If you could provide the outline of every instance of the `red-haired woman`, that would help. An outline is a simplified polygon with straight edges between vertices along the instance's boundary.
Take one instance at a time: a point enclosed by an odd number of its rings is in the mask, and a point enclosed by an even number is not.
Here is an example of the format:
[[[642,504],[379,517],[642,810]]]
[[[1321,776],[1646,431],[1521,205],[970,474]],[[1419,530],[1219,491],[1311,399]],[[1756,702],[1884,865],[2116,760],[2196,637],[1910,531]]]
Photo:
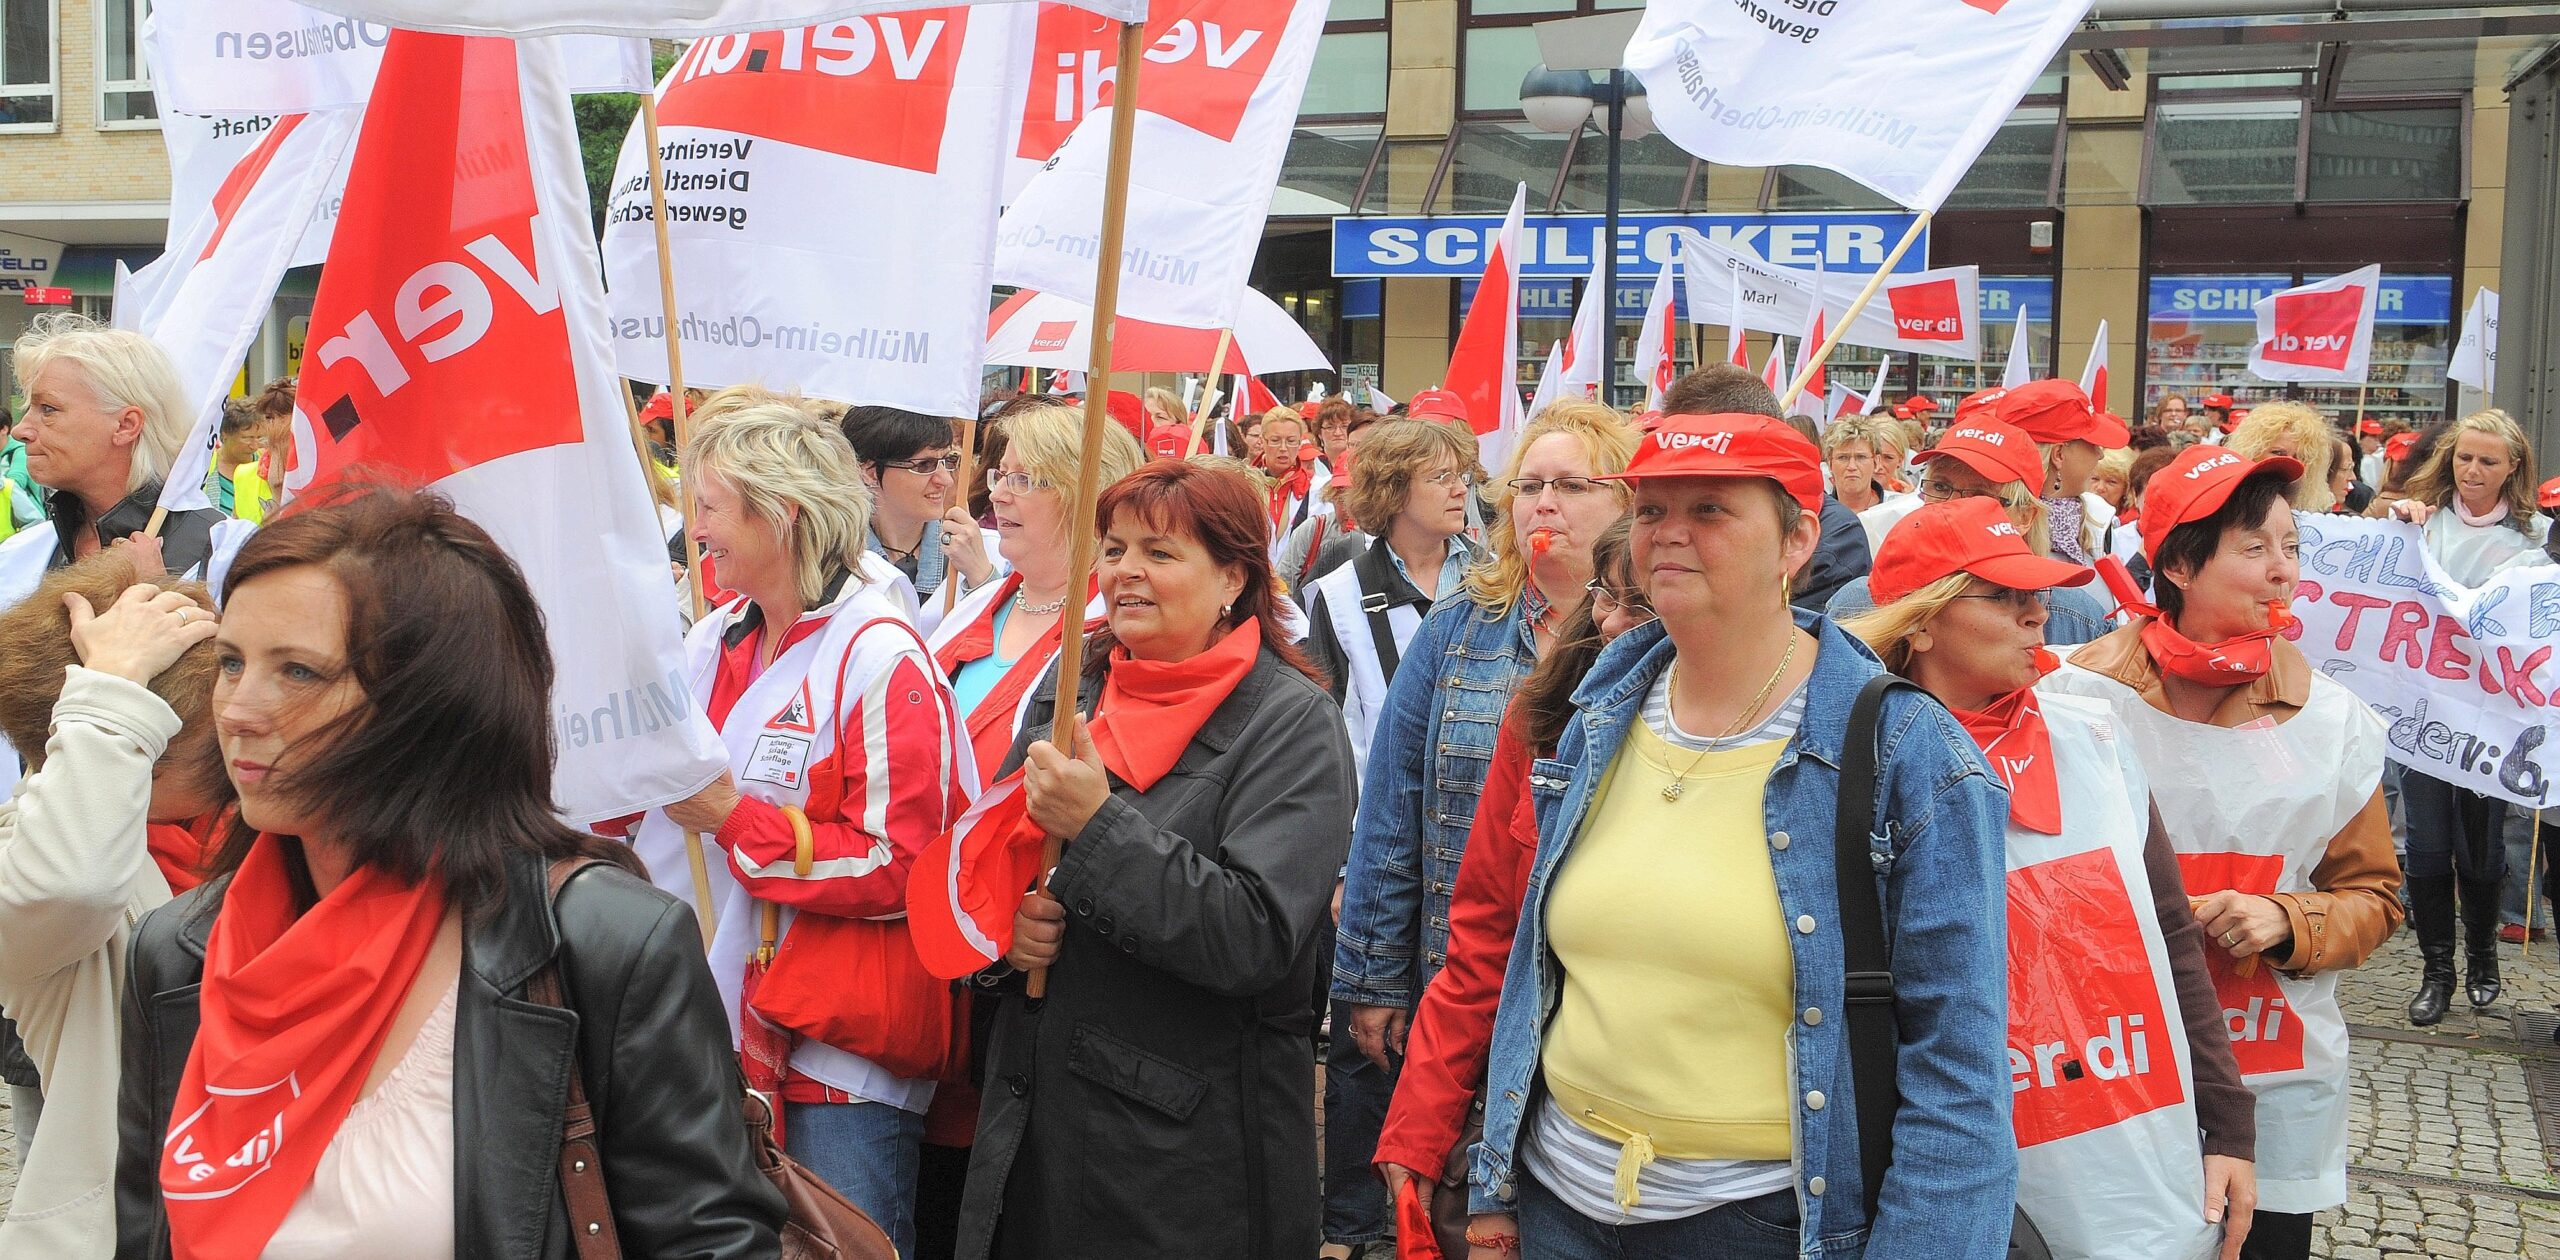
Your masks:
[[[209,882],[144,917],[130,944],[124,1005],[117,1210],[120,1257],[566,1257],[595,1222],[571,1220],[556,1161],[573,1087],[592,1108],[618,1238],[628,1256],[773,1256],[784,1204],[750,1158],[726,1020],[687,907],[633,874],[628,850],[560,824],[552,801],[551,661],[539,607],[519,571],[483,530],[431,495],[373,489],[299,507],[259,530],[235,560],[216,647],[214,728],[240,807]],[[595,858],[552,891],[556,863]]]
[[[1159,460],[1104,493],[1099,576],[1110,625],[1091,642],[1084,696],[1093,713],[1066,750],[1050,744],[1055,694],[1044,685],[1004,770],[1019,768],[1029,821],[1066,840],[1062,859],[1017,914],[1006,966],[1049,969],[1047,997],[1028,1002],[1021,978],[1003,980],[984,1065],[985,1093],[963,1219],[960,1256],[1065,1259],[1138,1255],[1304,1260],[1319,1244],[1311,1071],[1314,997],[1330,947],[1327,905],[1352,817],[1353,762],[1338,710],[1285,637],[1265,548],[1263,497],[1240,473]]]

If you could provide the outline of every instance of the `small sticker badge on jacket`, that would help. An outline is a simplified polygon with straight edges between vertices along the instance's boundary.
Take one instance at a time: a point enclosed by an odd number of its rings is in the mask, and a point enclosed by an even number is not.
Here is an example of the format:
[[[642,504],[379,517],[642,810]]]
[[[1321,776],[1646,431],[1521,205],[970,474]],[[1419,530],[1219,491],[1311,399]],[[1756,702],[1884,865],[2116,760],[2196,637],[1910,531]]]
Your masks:
[[[798,693],[767,725],[767,730],[789,730],[814,734],[815,729],[811,714],[811,704],[808,686],[804,680]]]
[[[747,767],[741,777],[747,780],[766,782],[787,789],[796,790],[802,787],[812,743],[809,739],[769,733],[757,738]]]

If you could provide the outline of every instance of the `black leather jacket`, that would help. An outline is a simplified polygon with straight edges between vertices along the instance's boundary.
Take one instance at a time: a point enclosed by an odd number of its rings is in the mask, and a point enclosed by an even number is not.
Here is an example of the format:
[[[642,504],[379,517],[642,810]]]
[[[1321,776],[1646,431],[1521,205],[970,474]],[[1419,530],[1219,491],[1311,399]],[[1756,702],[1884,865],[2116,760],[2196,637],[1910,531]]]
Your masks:
[[[624,1256],[771,1257],[778,1255],[782,1198],[751,1164],[731,1039],[690,908],[618,868],[589,868],[563,888],[554,914],[545,911],[545,863],[527,854],[510,860],[503,902],[466,918],[454,1054],[456,1256],[494,1260],[565,1260],[573,1254],[556,1170],[573,1037],[595,1113]],[[229,880],[202,886],[144,917],[131,941],[125,1002],[118,1183],[118,1260],[155,1260],[171,1253],[156,1174],[159,1149],[198,1024],[198,996],[208,935]],[[527,982],[557,951],[574,1014],[528,1001]]]

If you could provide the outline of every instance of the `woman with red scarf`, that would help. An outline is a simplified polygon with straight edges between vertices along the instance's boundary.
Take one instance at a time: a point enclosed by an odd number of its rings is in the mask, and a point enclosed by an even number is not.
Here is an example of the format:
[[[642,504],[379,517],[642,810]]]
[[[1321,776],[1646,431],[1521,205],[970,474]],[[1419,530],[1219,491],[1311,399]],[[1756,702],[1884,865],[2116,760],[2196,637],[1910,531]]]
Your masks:
[[[2037,693],[2033,684],[2058,664],[2044,646],[2043,588],[2086,584],[2094,571],[2034,553],[1997,504],[1980,498],[1924,506],[1888,534],[1871,575],[1880,607],[1843,625],[1877,651],[1889,669],[1928,690],[1954,713],[2010,790],[2006,846],[2013,1124],[2020,1150],[2019,1203],[2061,1260],[2237,1260],[2254,1207],[2254,1100],[2239,1075],[2177,860],[2141,762],[2112,732],[2106,708],[2094,699]]]
[[[2306,1258],[2313,1212],[2344,1202],[2346,1190],[2348,1037],[2336,992],[2337,972],[2360,965],[2397,927],[2399,873],[2381,787],[2384,729],[2366,706],[2310,665],[2284,634],[2299,575],[2298,536],[2286,489],[2304,470],[2290,458],[2247,461],[2223,447],[2188,447],[2146,484],[2143,547],[2153,575],[2155,607],[2122,590],[2135,622],[2078,648],[2037,693],[2100,700],[2115,733],[2142,765],[2203,929],[2211,973],[2243,1080],[2256,1098],[2257,1210],[2243,1256]]]
[[[247,540],[230,570],[212,701],[216,736],[240,805],[205,884],[143,918],[127,955],[116,1197],[119,1256],[214,1260],[362,1255],[380,1260],[481,1256],[562,1260],[605,1220],[572,1218],[561,1178],[563,1131],[580,1091],[598,1141],[613,1230],[627,1256],[773,1256],[784,1205],[751,1160],[726,1024],[688,907],[640,879],[628,849],[566,826],[553,815],[552,662],[538,605],[518,569],[485,531],[430,494],[350,486],[305,499]]]
[[[1046,997],[1029,998],[1022,976],[1005,974],[985,1056],[984,1093],[958,1255],[1069,1260],[1136,1255],[1301,1260],[1318,1249],[1312,1049],[1313,1000],[1331,945],[1327,904],[1350,830],[1354,771],[1339,712],[1279,627],[1279,599],[1265,555],[1261,494],[1242,474],[1159,460],[1102,494],[1099,579],[1110,622],[1091,639],[1082,696],[1090,712],[1064,748],[1051,744],[1055,692],[1045,679],[994,794],[1018,791],[1021,844],[1000,883],[1021,903],[1002,930],[1000,974],[1046,967]],[[1039,831],[1066,841],[1054,871],[1038,872]],[[915,887],[941,883],[928,853]]]
[[[0,732],[25,756],[29,773],[0,811],[0,1003],[15,1020],[44,1083],[41,1107],[17,1103],[22,1161],[11,1211],[0,1223],[0,1255],[101,1258],[112,1254],[119,1009],[131,923],[201,880],[202,832],[232,795],[211,732],[215,614],[200,585],[139,581],[123,554],[100,554],[50,574],[33,595],[0,617]]]

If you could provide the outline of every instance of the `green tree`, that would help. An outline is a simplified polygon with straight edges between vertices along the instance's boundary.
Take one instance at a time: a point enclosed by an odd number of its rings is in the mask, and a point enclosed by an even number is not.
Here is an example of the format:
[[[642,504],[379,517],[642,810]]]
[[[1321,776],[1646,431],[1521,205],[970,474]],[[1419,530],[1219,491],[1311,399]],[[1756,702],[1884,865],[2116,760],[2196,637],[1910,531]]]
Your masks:
[[[602,234],[611,181],[621,146],[636,117],[640,98],[631,94],[591,94],[572,98],[573,114],[578,131],[583,164],[596,230]],[[662,79],[682,50],[674,41],[658,41],[652,53],[652,77]]]

